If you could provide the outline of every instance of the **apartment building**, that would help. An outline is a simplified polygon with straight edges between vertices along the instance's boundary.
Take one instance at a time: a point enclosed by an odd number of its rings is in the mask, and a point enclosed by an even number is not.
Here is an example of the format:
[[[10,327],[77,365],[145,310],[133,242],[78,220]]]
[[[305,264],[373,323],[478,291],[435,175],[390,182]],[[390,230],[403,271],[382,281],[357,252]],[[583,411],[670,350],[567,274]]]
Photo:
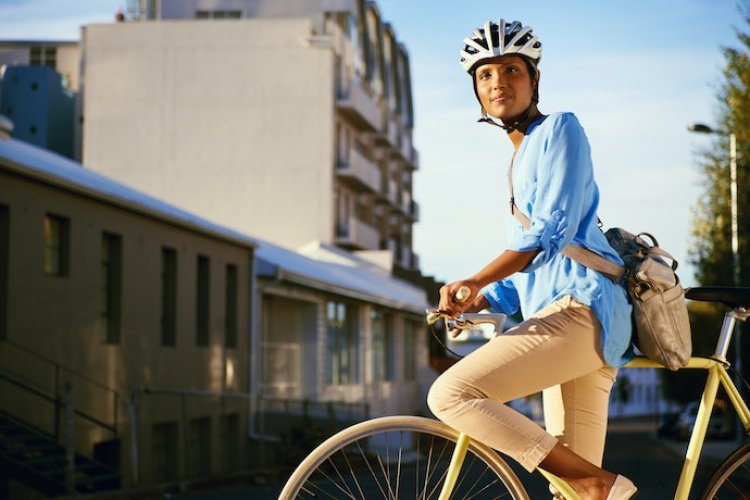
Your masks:
[[[85,86],[83,160],[87,166],[233,228],[293,249],[315,240],[353,251],[382,252],[395,270],[419,270],[419,263],[412,246],[412,229],[420,212],[412,196],[413,175],[420,162],[412,141],[413,115],[408,53],[389,24],[382,19],[375,3],[361,0],[275,2],[271,0],[171,1],[130,2],[129,20],[120,23],[84,26],[81,45]]]

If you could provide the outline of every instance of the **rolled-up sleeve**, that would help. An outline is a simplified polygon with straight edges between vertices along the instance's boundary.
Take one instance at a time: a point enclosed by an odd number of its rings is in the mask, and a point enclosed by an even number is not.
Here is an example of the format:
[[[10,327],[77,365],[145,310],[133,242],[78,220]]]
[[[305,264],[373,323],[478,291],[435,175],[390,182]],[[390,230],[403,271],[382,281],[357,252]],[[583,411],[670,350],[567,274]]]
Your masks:
[[[508,315],[512,315],[519,310],[519,297],[516,289],[510,279],[507,279],[492,283],[484,287],[481,292],[487,300],[490,305],[490,309],[494,312],[500,312]]]
[[[509,250],[524,251],[539,250],[539,252],[523,272],[529,272],[548,262],[573,240],[584,214],[584,207],[590,204],[584,200],[586,183],[591,181],[593,176],[589,145],[582,127],[573,114],[562,114],[553,125],[553,132],[545,145],[545,150],[534,170],[530,169],[518,174],[522,176],[534,176],[530,192],[525,193],[519,208],[531,219],[531,227],[518,232],[508,245]]]

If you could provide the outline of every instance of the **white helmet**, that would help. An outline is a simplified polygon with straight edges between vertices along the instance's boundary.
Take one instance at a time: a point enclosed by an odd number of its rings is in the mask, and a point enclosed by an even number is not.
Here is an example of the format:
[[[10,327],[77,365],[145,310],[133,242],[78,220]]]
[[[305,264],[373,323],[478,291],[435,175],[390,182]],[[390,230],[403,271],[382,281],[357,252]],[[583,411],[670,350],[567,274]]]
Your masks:
[[[534,34],[531,27],[524,27],[518,20],[508,24],[501,18],[496,25],[491,21],[486,22],[483,29],[476,29],[471,38],[464,38],[464,46],[461,50],[461,58],[460,63],[465,71],[472,73],[477,64],[484,60],[508,54],[516,54],[525,56],[537,64],[541,57],[542,44]],[[504,34],[501,38],[498,33]]]

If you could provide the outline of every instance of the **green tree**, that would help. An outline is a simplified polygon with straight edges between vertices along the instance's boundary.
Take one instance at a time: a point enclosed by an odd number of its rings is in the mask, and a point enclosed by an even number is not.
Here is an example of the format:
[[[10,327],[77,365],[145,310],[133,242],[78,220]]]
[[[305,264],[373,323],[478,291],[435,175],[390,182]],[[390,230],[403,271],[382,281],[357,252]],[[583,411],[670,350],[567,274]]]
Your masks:
[[[712,147],[701,154],[701,168],[704,190],[693,211],[690,260],[697,268],[696,279],[702,285],[734,285],[732,261],[729,162],[729,137],[725,134],[715,136]],[[750,269],[750,249],[748,243],[750,236],[750,218],[747,211],[750,188],[750,167],[747,153],[750,149],[750,35],[736,27],[737,38],[741,48],[726,47],[722,49],[726,62],[717,96],[717,129],[734,132],[737,142],[738,222],[740,265],[740,285],[749,286]],[[750,4],[745,3],[740,8],[744,25],[750,28]]]
[[[691,246],[689,250],[689,259],[696,269],[696,280],[703,286],[735,284],[731,240],[731,217],[729,159],[730,145],[728,131],[736,136],[737,162],[738,226],[740,266],[739,286],[750,286],[750,212],[748,203],[750,195],[750,92],[750,2],[744,0],[737,6],[741,16],[741,26],[734,28],[738,42],[737,47],[722,47],[725,64],[717,94],[717,115],[715,128],[725,133],[716,135],[710,148],[701,153],[700,167],[704,189],[693,211],[692,220]],[[711,311],[704,308],[692,308],[691,313],[694,343],[703,348],[705,333],[717,331],[715,327],[708,330],[696,330],[708,324],[706,316]],[[747,374],[750,356],[750,329],[742,324],[742,371]],[[675,399],[684,399],[686,394],[677,395],[668,393],[668,397]],[[714,308],[719,322],[724,309]],[[734,348],[729,354],[730,361],[734,359]],[[712,337],[710,341],[715,344],[716,339]]]

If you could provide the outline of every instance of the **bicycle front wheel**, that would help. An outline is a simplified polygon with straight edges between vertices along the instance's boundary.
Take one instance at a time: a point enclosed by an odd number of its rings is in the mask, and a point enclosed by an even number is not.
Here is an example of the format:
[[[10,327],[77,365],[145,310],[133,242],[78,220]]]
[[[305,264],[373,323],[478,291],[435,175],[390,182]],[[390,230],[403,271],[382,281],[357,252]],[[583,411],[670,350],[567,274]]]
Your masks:
[[[280,495],[281,500],[316,498],[342,499],[423,499],[438,498],[458,436],[456,431],[436,420],[411,416],[393,416],[373,419],[350,427],[331,437],[312,452],[291,475]],[[504,460],[492,449],[472,440],[451,499],[529,499],[519,479]]]
[[[702,499],[742,499],[746,500],[750,499],[750,441],[737,449],[725,459],[717,469],[709,480],[700,497]]]

